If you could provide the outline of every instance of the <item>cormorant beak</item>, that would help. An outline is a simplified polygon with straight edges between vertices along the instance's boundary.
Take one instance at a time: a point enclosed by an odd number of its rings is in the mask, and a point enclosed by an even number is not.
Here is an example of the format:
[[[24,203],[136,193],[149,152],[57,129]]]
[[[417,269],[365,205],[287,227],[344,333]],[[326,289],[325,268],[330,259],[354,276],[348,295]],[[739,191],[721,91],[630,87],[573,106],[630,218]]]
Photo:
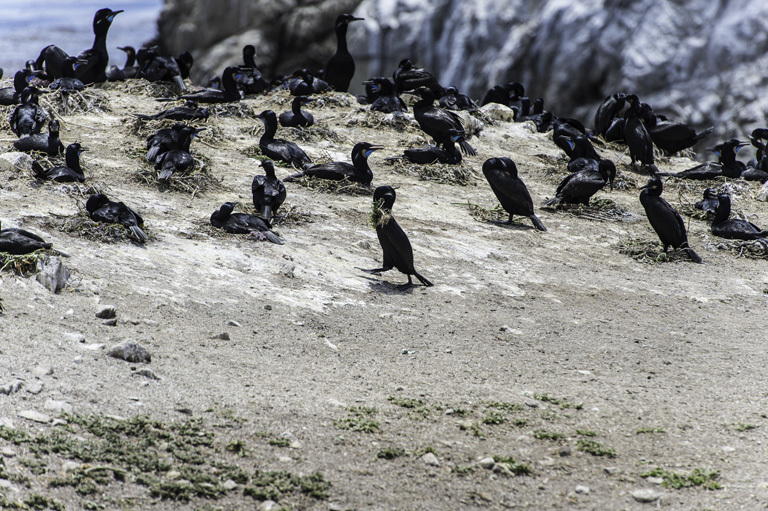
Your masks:
[[[120,13],[124,12],[124,10],[118,10],[116,11],[112,11],[112,14],[109,16],[107,18],[110,23],[113,21],[115,16]]]
[[[370,80],[367,80],[362,82],[363,85],[374,85],[374,82]]]
[[[365,157],[367,158],[375,151],[380,150],[385,148],[383,146],[379,146],[371,145],[365,152]]]
[[[364,18],[353,17],[348,19],[347,20],[347,24],[348,24],[353,21],[365,20],[364,19]]]

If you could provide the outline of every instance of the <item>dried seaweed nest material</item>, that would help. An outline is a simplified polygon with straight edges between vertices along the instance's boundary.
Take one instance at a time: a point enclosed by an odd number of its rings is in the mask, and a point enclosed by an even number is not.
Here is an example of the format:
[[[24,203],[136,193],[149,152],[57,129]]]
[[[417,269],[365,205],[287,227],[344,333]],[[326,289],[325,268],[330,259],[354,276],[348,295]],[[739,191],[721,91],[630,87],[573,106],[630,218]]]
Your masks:
[[[253,108],[244,102],[240,101],[241,102],[222,103],[210,105],[210,117],[227,117],[250,118],[254,118],[256,114]]]
[[[400,113],[393,113],[387,114],[365,108],[358,108],[358,109],[344,116],[344,124],[348,127],[361,127],[378,129],[381,128],[391,128],[398,132],[409,131],[415,133],[423,133],[418,124],[411,115]]]
[[[296,183],[310,190],[332,194],[341,194],[353,196],[372,196],[372,191],[370,185],[365,185],[361,183],[352,181],[345,177],[343,180],[332,180],[312,177],[310,176],[303,176],[293,180],[292,183]]]
[[[54,215],[50,218],[44,219],[41,225],[47,228],[52,228],[71,235],[95,241],[107,243],[137,242],[131,235],[131,231],[121,224],[95,222],[83,213],[72,216],[68,216]],[[150,240],[154,240],[157,237],[144,225],[143,230]]]
[[[610,199],[600,197],[596,198],[590,199],[589,205],[561,203],[554,207],[545,207],[545,209],[552,209],[565,212],[574,216],[587,219],[601,221],[624,222],[633,222],[638,220],[638,217],[629,212],[623,207]]]
[[[705,247],[709,249],[711,248],[728,251],[737,257],[742,257],[754,259],[764,259],[768,260],[768,247],[759,241],[755,240],[736,240],[713,237],[705,243]]]
[[[149,119],[142,119],[138,117],[132,117],[127,120],[125,124],[130,134],[137,136],[143,139],[155,133],[160,129],[166,128],[170,128],[178,123],[184,123],[190,126],[199,127],[205,127],[205,130],[196,135],[196,139],[211,136],[217,136],[221,134],[221,128],[208,124],[201,120],[179,121],[168,119],[161,119],[157,120]],[[209,132],[213,132],[210,136]]]
[[[168,181],[161,182],[158,178],[159,174],[158,170],[144,160],[143,164],[140,168],[134,175],[136,180],[148,185],[155,185],[164,190],[169,190],[190,193],[194,196],[199,193],[214,189],[219,189],[221,186],[222,178],[218,178],[211,174],[208,169],[207,157],[200,155],[194,155],[195,161],[195,168],[191,171],[183,173],[174,173]]]
[[[142,95],[155,98],[177,98],[177,91],[172,87],[170,83],[162,82],[150,82],[144,79],[129,79],[124,81],[108,82],[98,85],[99,88],[109,91],[121,91],[133,95]]]
[[[387,224],[392,217],[391,210],[383,209],[384,199],[380,199],[373,202],[369,216],[369,223],[372,228],[382,227]]]
[[[695,208],[694,206],[688,203],[681,203],[676,209],[680,214],[699,220],[706,221],[710,220],[714,217],[714,213],[708,213],[700,209]]]
[[[301,142],[308,142],[322,140],[328,140],[340,144],[346,142],[346,138],[339,135],[335,131],[324,125],[315,124],[315,125],[308,127],[297,127],[281,128],[288,134],[287,138]]]
[[[485,222],[503,222],[508,220],[509,215],[499,203],[495,207],[490,209],[480,205],[469,202],[464,203],[455,203],[458,204],[467,206],[470,216],[477,220]]]
[[[14,255],[3,252],[0,252],[0,271],[13,271],[16,275],[25,276],[33,275],[38,272],[38,262],[46,260],[50,256],[56,254],[56,251],[49,249],[40,249],[30,253],[21,255]]]
[[[392,165],[394,171],[398,173],[415,176],[424,181],[433,181],[445,184],[463,186],[474,185],[478,177],[475,171],[470,167],[462,163],[457,165],[435,163],[433,164],[414,164],[403,158],[385,160],[388,164]]]
[[[663,248],[658,241],[652,241],[631,237],[619,242],[616,246],[619,253],[627,255],[640,262],[648,264],[657,264],[671,262],[691,262],[689,257],[684,251],[678,250],[670,250],[666,253],[661,249]]]
[[[312,215],[295,205],[290,203],[284,202],[275,214],[272,221],[272,226],[294,226],[313,222]],[[239,208],[241,211],[256,216],[261,216],[252,204],[240,203]]]
[[[49,111],[54,113],[58,116],[65,115],[70,115],[76,113],[102,112],[111,110],[110,104],[108,96],[105,92],[91,88],[87,88],[82,91],[70,91],[72,92],[57,90],[48,93],[40,97],[40,104]]]

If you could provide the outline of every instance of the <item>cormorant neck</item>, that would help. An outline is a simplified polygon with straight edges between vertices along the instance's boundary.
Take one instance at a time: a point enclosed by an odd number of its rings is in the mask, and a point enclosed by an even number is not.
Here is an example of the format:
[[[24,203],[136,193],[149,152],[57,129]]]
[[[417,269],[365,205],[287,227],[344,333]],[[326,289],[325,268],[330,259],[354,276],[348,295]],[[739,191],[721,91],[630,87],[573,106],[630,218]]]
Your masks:
[[[265,127],[265,133],[262,135],[261,140],[272,140],[277,130],[277,123],[276,119],[272,116],[266,116],[263,120]]]
[[[728,199],[724,200],[718,199],[718,205],[715,212],[715,216],[713,220],[713,224],[721,223],[729,219],[730,213],[730,200]]]
[[[352,162],[354,167],[358,174],[364,175],[367,179],[361,181],[365,183],[369,183],[372,179],[373,175],[372,171],[369,166],[367,157],[365,155],[364,150],[360,151],[355,151],[352,157]]]
[[[348,25],[347,23],[340,23],[336,25],[335,30],[337,38],[337,52],[344,52],[348,51],[346,37]]]
[[[65,159],[67,167],[82,174],[82,170],[80,164],[79,154],[79,150],[72,148],[68,148],[66,152]]]

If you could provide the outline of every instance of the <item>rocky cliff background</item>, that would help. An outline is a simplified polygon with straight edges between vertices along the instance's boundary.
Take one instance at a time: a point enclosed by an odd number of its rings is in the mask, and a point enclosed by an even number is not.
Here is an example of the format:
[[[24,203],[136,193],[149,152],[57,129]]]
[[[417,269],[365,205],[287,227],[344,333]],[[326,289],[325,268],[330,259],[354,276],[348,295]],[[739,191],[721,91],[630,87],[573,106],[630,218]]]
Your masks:
[[[590,125],[595,107],[604,96],[619,91],[634,91],[658,111],[703,128],[714,123],[717,138],[743,137],[754,127],[766,124],[764,92],[768,89],[768,3],[745,0],[638,0],[593,1],[547,0],[345,0],[301,1],[232,0],[214,3],[191,0],[167,0],[158,25],[162,47],[173,53],[191,49],[197,60],[194,78],[199,83],[231,62],[239,62],[242,45],[255,44],[259,61],[267,75],[290,72],[299,67],[320,69],[336,48],[332,22],[340,12],[354,12],[367,20],[350,25],[349,44],[358,66],[355,84],[370,76],[390,76],[400,60],[409,57],[418,65],[435,73],[444,85],[455,85],[477,99],[493,84],[516,80],[524,84],[531,97],[544,97],[547,108],[563,115],[580,117]]]

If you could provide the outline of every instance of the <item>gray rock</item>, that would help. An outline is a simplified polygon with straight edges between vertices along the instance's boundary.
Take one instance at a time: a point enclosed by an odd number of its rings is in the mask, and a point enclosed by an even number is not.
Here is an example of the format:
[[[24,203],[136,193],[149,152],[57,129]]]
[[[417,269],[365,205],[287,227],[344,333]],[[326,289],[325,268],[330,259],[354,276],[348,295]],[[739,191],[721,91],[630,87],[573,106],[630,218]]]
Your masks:
[[[32,374],[37,377],[48,376],[54,373],[52,366],[46,364],[42,364],[37,366],[33,369]]]
[[[15,457],[17,453],[11,447],[5,446],[0,450],[0,454],[5,457]]]
[[[116,326],[117,324],[117,320],[116,318],[112,318],[101,322],[106,326]]]
[[[431,452],[428,452],[421,456],[421,460],[426,464],[432,466],[440,466],[439,460],[438,459],[435,454]]]
[[[17,379],[0,386],[0,394],[9,395],[18,392],[24,385],[24,381]]]
[[[18,413],[17,415],[22,418],[32,421],[42,423],[48,423],[52,420],[48,415],[38,412],[34,410],[25,410]]]
[[[0,154],[0,171],[8,171],[17,172],[21,170],[31,170],[33,159],[30,155],[22,152],[17,152],[8,152]]]
[[[5,491],[3,493],[10,491],[13,492],[19,492],[19,489],[13,485],[11,481],[4,479],[0,479],[0,489]]]
[[[768,202],[768,181],[761,186],[761,187],[757,193],[756,198],[756,199],[763,202]]]
[[[577,485],[575,488],[575,492],[579,494],[588,495],[590,492],[590,488],[586,486],[582,485]]]
[[[77,342],[81,343],[85,342],[85,337],[82,333],[76,332],[69,332],[62,334],[64,338],[71,342]]]
[[[82,364],[83,362],[83,357],[81,356],[77,356],[73,358],[73,363],[78,364]]]
[[[52,292],[57,293],[65,287],[66,283],[71,275],[59,256],[49,256],[37,260],[37,275],[35,279]]]
[[[235,489],[238,485],[236,482],[231,479],[229,479],[222,483],[222,486],[225,490],[230,491]]]
[[[615,467],[605,467],[604,470],[604,472],[610,475],[615,475],[619,473],[620,472],[619,468]]]
[[[258,505],[257,509],[256,507],[257,511],[272,511],[278,508],[279,506],[276,501],[269,500],[267,500]]]
[[[489,470],[493,468],[496,462],[495,461],[492,457],[484,457],[478,461],[478,465],[482,468],[486,469],[490,469]]]
[[[103,307],[96,313],[95,317],[102,319],[111,319],[116,317],[116,307],[113,305],[108,305]]]
[[[213,336],[212,339],[217,340],[223,340],[228,341],[230,340],[230,336],[228,332],[223,332]]]
[[[641,489],[635,490],[631,492],[632,497],[637,501],[643,503],[649,503],[654,502],[658,500],[662,497],[662,493],[654,489],[646,488],[648,489]]]
[[[64,401],[50,399],[45,402],[44,407],[47,410],[60,415],[64,413],[68,414],[72,413],[73,409],[72,405]]]
[[[227,323],[228,326],[239,327],[241,327],[241,324],[238,322],[233,320],[229,320]]]
[[[43,384],[40,382],[34,382],[26,386],[26,391],[31,394],[36,395],[40,393],[43,389]]]
[[[145,348],[135,341],[125,341],[112,347],[107,351],[107,355],[111,357],[127,361],[133,363],[151,363],[151,355]]]

